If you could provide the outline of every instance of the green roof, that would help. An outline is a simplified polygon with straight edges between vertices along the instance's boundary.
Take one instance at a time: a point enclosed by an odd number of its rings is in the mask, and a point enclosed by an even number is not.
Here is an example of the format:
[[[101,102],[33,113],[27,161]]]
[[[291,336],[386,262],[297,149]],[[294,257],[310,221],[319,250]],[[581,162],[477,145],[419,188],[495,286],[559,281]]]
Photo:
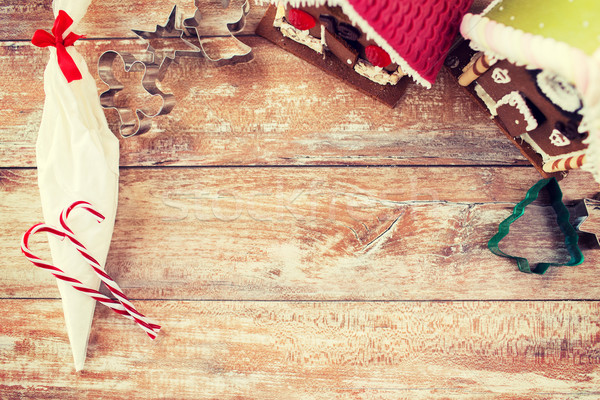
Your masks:
[[[490,19],[529,33],[552,38],[580,49],[590,56],[600,48],[600,0],[502,0],[485,15]]]

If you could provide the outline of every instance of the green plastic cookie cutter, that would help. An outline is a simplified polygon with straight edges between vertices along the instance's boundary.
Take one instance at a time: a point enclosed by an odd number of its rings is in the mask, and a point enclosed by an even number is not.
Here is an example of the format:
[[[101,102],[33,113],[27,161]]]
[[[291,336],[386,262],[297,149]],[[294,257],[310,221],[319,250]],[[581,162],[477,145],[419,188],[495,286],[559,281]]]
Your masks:
[[[575,266],[580,264],[584,261],[584,257],[578,245],[578,235],[574,227],[569,221],[570,216],[569,212],[562,200],[562,193],[558,183],[555,178],[541,179],[533,186],[528,191],[525,198],[515,206],[512,215],[507,218],[499,224],[498,232],[488,241],[488,247],[493,254],[515,260],[520,271],[527,273],[544,274],[550,266]],[[571,258],[567,263],[540,263],[532,269],[526,258],[508,255],[499,249],[499,243],[509,232],[510,225],[523,215],[526,207],[537,199],[540,192],[545,187],[550,194],[551,204],[557,216],[556,221],[565,238],[564,242]]]

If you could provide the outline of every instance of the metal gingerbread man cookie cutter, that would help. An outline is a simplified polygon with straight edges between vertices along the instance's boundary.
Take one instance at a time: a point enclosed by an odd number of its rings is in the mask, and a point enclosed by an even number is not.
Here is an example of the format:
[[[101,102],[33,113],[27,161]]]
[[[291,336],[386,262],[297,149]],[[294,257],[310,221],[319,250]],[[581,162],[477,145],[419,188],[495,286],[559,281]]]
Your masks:
[[[137,36],[149,42],[146,51],[151,56],[149,61],[141,60],[129,53],[110,50],[103,53],[98,59],[98,71],[100,78],[109,88],[100,95],[101,107],[116,110],[120,119],[120,125],[119,129],[121,136],[125,138],[148,132],[152,126],[152,118],[170,113],[175,106],[176,100],[173,94],[165,93],[158,88],[157,83],[163,80],[170,65],[181,57],[203,57],[217,66],[231,65],[252,60],[253,56],[252,49],[241,42],[239,53],[218,57],[208,53],[205,47],[202,32],[204,24],[201,14],[197,8],[193,18],[186,19],[182,30],[178,28],[178,19],[177,6],[174,6],[165,25],[158,25],[153,33],[139,30],[132,30]],[[162,104],[157,112],[153,112],[150,108],[145,108],[133,110],[129,107],[117,105],[115,98],[118,92],[124,89],[124,85],[118,80],[114,73],[114,61],[120,57],[124,64],[125,72],[129,72],[137,69],[145,71],[140,85],[150,96],[161,96]],[[191,50],[174,50],[159,56],[153,44],[156,41],[179,37]],[[240,32],[245,24],[245,18],[250,9],[248,0],[241,7],[241,13],[234,22],[224,21],[223,25],[227,27],[227,33],[234,39],[234,33]],[[224,0],[222,4],[223,8],[229,7],[229,0]]]
[[[158,78],[160,69],[158,65],[144,63],[138,60],[132,55],[128,53],[122,53],[114,51],[107,51],[100,56],[98,63],[98,72],[101,80],[109,86],[109,89],[100,95],[100,102],[103,108],[115,109],[119,115],[120,121],[120,125],[119,130],[122,137],[126,138],[149,131],[152,126],[151,118],[170,113],[176,103],[174,95],[162,92],[156,85]],[[113,66],[114,62],[118,57],[121,58],[124,64],[125,72],[129,72],[137,68],[142,69],[144,73],[142,80],[142,87],[149,94],[153,96],[160,96],[162,99],[162,104],[158,111],[154,113],[149,109],[137,109],[134,111],[130,108],[125,106],[121,107],[116,104],[115,99],[116,94],[124,89],[124,85],[116,78],[113,72]]]

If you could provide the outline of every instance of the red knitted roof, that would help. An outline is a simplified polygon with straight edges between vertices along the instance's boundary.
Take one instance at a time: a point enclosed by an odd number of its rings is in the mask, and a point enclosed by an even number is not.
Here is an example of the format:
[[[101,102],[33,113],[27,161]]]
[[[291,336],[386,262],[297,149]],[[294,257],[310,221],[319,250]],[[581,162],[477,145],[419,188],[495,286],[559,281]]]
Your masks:
[[[346,0],[363,19],[423,78],[432,84],[442,66],[447,53],[457,33],[463,16],[469,9],[473,0]]]
[[[463,16],[469,9],[473,0],[283,0],[284,3],[294,6],[327,4],[341,7],[346,15],[380,46],[389,53],[393,61],[399,64],[405,73],[409,74],[418,82],[427,86],[433,82],[442,66],[447,53],[457,33]],[[276,4],[281,0],[268,0]]]

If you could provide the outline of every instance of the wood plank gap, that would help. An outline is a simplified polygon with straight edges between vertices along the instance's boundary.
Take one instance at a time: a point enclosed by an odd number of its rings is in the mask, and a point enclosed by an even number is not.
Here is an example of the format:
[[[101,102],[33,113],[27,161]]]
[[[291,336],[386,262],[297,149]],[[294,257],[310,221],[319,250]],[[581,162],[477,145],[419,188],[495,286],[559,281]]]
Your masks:
[[[383,168],[402,168],[406,169],[421,168],[460,168],[464,169],[495,168],[513,168],[534,169],[531,165],[480,164],[466,165],[432,165],[424,164],[408,165],[404,164],[398,165],[379,164],[375,165],[365,164],[359,164],[331,165],[325,164],[293,165],[280,164],[272,165],[265,164],[249,165],[163,165],[158,164],[154,165],[134,165],[120,166],[120,169],[129,169],[127,170],[154,168],[167,169],[214,169],[237,168],[250,168],[259,169],[264,168],[273,169],[277,168],[296,169],[307,169],[322,168],[335,169],[358,168],[364,169]],[[35,169],[35,167],[0,167],[0,169]]]
[[[532,169],[533,167],[529,165],[512,165],[492,164],[470,165],[428,165],[424,164],[414,165],[388,165],[384,164],[374,165],[329,165],[325,164],[307,165],[285,165],[281,164],[277,165],[188,165],[158,165],[127,165],[118,167],[122,170],[151,169],[206,169],[247,168],[253,169],[266,168],[273,169],[277,168],[298,169],[334,168],[338,169],[347,168],[367,168],[371,169],[376,168],[437,168],[468,168],[472,169],[483,168],[516,168]],[[0,170],[36,170],[38,167],[30,166],[0,166]]]
[[[97,41],[104,41],[111,40],[109,41],[128,40],[142,40],[136,36],[123,36],[121,37],[87,37],[79,39],[78,41],[86,41],[90,42]],[[32,39],[14,39],[0,39],[0,45],[4,45],[5,43],[24,42],[30,42]],[[231,36],[226,35],[202,35],[203,38],[208,39],[227,38]],[[236,34],[235,37],[260,37],[255,34],[251,33],[244,33],[240,34]],[[163,39],[175,39],[179,38],[179,36],[164,36]]]
[[[306,299],[291,300],[283,299],[202,299],[180,298],[136,298],[130,297],[128,300],[142,302],[214,302],[263,303],[342,303],[384,303],[388,304],[415,303],[421,304],[434,303],[507,303],[530,302],[536,303],[553,302],[600,302],[600,299],[496,299],[425,299],[421,300],[417,299],[410,300],[376,299],[347,299],[316,300]],[[0,297],[0,300],[20,300],[24,301],[37,300],[59,301],[62,298],[56,297],[17,297],[13,298],[9,297]]]

